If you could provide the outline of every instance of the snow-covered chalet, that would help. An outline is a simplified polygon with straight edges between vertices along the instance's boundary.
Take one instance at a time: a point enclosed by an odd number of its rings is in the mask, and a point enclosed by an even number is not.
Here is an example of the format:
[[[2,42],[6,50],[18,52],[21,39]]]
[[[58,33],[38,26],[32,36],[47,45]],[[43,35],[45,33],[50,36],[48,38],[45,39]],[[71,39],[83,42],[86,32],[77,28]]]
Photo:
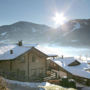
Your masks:
[[[47,60],[46,61],[47,57],[49,56],[39,50],[35,48],[35,45],[24,45],[22,42],[22,41],[18,42],[17,44],[13,45],[14,44],[10,45],[12,44],[8,45],[1,45],[0,48],[0,75],[5,77],[6,78],[19,80],[26,81],[33,81],[45,76],[47,71],[46,72],[47,68],[47,62],[46,64]]]

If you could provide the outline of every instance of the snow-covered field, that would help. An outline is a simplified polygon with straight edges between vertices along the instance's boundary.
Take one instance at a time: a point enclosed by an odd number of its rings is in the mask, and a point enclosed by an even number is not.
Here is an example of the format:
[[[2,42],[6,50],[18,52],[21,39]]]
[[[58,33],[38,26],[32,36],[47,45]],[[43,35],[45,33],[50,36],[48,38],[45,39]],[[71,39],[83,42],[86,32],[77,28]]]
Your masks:
[[[9,87],[10,90],[75,90],[77,89],[71,89],[69,88],[67,89],[57,85],[51,84],[47,82],[40,82],[42,83],[38,82],[39,83],[35,82],[24,82],[11,80],[5,79],[8,87]],[[77,90],[89,90],[90,90],[90,87],[85,86],[77,83],[77,87],[79,87],[81,88]],[[46,89],[44,89],[44,88],[45,88]],[[51,88],[52,88],[53,89],[51,89]]]
[[[10,84],[14,84],[23,86],[34,87],[47,86],[52,85],[50,83],[46,82],[40,82],[42,83],[38,82],[23,82],[19,81],[9,80],[6,79],[6,82]]]
[[[44,89],[40,87],[46,86],[50,86],[51,84],[47,82],[40,82],[42,83],[38,82],[39,83],[35,82],[23,82],[11,80],[5,79],[8,87],[12,90],[44,90]]]

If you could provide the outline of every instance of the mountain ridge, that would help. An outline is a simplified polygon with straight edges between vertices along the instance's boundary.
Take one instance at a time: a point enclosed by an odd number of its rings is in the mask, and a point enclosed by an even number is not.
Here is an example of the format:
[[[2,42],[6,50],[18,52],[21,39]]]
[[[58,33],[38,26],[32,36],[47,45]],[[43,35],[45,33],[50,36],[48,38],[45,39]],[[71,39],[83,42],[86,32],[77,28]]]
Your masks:
[[[59,27],[55,29],[51,27],[46,25],[33,23],[31,22],[23,21],[19,21],[9,25],[6,25],[0,26],[0,43],[11,42],[17,42],[18,40],[22,40],[29,43],[34,43],[47,44],[45,43],[50,44],[52,44],[64,46],[72,46],[76,47],[81,46],[79,47],[83,46],[87,46],[86,47],[90,45],[90,39],[89,41],[90,31],[90,19],[77,19],[75,20],[71,20]]]

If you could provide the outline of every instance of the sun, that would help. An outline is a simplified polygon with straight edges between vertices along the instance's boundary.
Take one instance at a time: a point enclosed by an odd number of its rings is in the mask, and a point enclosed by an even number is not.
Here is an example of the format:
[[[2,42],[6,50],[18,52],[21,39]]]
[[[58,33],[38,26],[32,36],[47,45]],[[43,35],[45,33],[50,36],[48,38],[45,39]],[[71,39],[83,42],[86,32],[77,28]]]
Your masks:
[[[66,21],[67,20],[63,13],[60,14],[56,12],[55,16],[53,17],[53,21],[54,21],[56,25],[63,25]]]

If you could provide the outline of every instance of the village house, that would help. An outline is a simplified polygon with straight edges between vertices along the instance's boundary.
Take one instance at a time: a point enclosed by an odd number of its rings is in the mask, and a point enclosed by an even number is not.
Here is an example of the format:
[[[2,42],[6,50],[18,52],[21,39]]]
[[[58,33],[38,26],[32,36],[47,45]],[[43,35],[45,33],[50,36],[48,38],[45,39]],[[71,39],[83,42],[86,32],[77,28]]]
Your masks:
[[[42,79],[43,78],[48,76],[48,71],[52,72],[53,77],[58,78],[58,79],[64,76],[67,76],[68,78],[72,78],[81,83],[85,84],[90,85],[90,67],[87,63],[83,62],[79,61],[81,60],[76,60],[75,58],[71,57],[66,57],[68,58],[62,57],[64,56],[58,58],[58,56],[56,55],[50,54],[46,54],[44,53],[40,50],[36,48],[36,45],[26,45],[21,42],[23,41],[20,41],[16,44],[9,45],[5,44],[0,46],[0,75],[6,78],[11,79],[23,81],[37,81]]]
[[[21,40],[20,42],[17,43],[19,44],[13,45],[1,45],[0,48],[0,75],[4,76],[5,78],[12,79],[20,80],[25,81],[32,81],[37,80],[41,77],[45,77],[47,70],[47,57],[49,56],[39,50],[34,47],[36,46],[24,45]]]
[[[65,58],[61,57],[63,58],[49,59],[49,70],[50,70],[56,73],[57,74],[57,78],[60,78],[64,76],[68,76],[67,77],[72,79],[72,78],[78,82],[83,83],[81,84],[86,84],[90,86],[90,66],[86,63],[79,60],[77,60],[73,57],[63,57]]]

